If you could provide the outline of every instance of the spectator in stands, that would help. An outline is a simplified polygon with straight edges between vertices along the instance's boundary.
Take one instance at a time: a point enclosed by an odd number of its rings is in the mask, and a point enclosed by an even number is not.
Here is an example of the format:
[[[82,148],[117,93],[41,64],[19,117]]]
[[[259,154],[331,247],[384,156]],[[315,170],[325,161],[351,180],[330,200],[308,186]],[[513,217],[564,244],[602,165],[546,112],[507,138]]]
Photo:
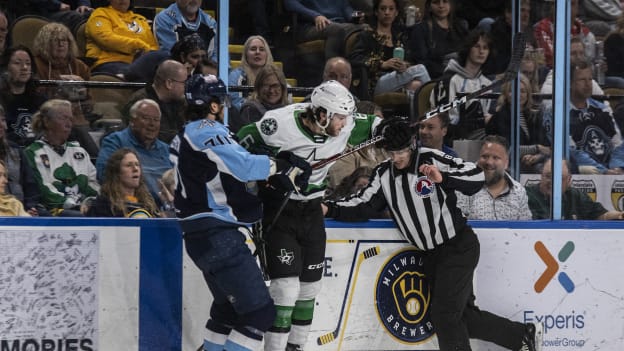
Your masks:
[[[7,17],[5,13],[0,9],[0,56],[3,54],[6,48],[7,44],[7,40],[9,28],[9,22]]]
[[[571,154],[581,174],[624,174],[624,144],[619,130],[615,125],[611,111],[606,105],[592,98],[592,65],[586,60],[580,60],[571,63],[570,78],[570,108],[569,123]],[[548,136],[552,137],[553,118],[552,107],[548,107],[544,114],[544,125]]]
[[[362,29],[363,25],[355,23],[351,23],[353,20],[353,9],[348,0],[324,1],[321,2],[312,0],[284,0],[284,8],[288,11],[297,14],[298,18],[298,24],[296,38],[297,42],[303,42],[320,39],[325,40],[325,61],[336,56],[345,56],[345,41],[349,34]]]
[[[174,44],[190,34],[197,33],[207,46],[207,56],[216,62],[218,61],[217,42],[217,22],[209,15],[201,10],[201,0],[177,0],[165,9],[157,14],[154,19],[154,32],[161,50],[169,51],[173,48]]]
[[[392,51],[396,48],[403,48],[407,40],[399,16],[399,2],[395,0],[374,0],[373,5],[375,22],[372,29],[364,31],[359,35],[349,59],[357,73],[361,71],[362,79],[366,76],[370,96],[401,90],[413,93],[424,83],[428,82],[430,78],[424,65],[420,64],[413,65],[401,57],[395,57]]]
[[[458,157],[457,152],[445,144],[445,137],[448,131],[448,127],[450,120],[447,112],[443,112],[432,117],[421,121],[418,126],[419,146],[440,150],[454,157]]]
[[[14,4],[14,10],[17,17],[25,15],[36,15],[45,17],[55,22],[60,22],[67,26],[70,30],[74,30],[83,22],[88,19],[90,14],[93,10],[90,0],[13,0]]]
[[[86,24],[86,56],[95,59],[92,69],[92,73],[107,73],[115,75],[122,75],[126,73],[131,62],[136,58],[148,52],[158,49],[158,44],[151,30],[146,18],[129,10],[131,0],[110,0],[110,6],[98,8],[93,11]]]
[[[104,137],[101,141],[100,152],[96,161],[97,179],[102,183],[106,181],[105,167],[112,154],[120,148],[125,147],[135,150],[142,167],[142,173],[153,198],[158,200],[159,186],[159,179],[164,172],[173,166],[169,158],[169,145],[158,139],[161,121],[161,111],[157,102],[150,99],[142,99],[133,103],[130,109],[130,121],[128,127],[120,131],[114,132]]]
[[[570,40],[570,56],[569,58],[571,63],[577,61],[589,60],[586,55],[585,47],[581,38],[577,37],[571,37]],[[550,69],[546,76],[545,80],[542,84],[540,92],[542,94],[552,94],[553,90],[553,69]],[[592,95],[604,95],[603,91],[599,84],[594,80],[592,78]],[[551,99],[544,99],[542,104],[546,107],[551,104]],[[609,106],[608,102],[604,103]]]
[[[553,20],[554,16],[554,11],[552,15],[542,19],[534,25],[534,36],[538,47],[542,48],[544,50],[545,62],[549,68],[553,68],[554,52],[554,24]],[[575,37],[579,37],[584,45],[586,57],[592,60],[595,54],[595,46],[596,40],[594,35],[589,29],[577,16],[578,12],[579,0],[570,0],[571,10],[570,8],[572,22],[571,27],[571,36]],[[552,5],[554,9],[555,4],[553,1]]]
[[[8,131],[7,138],[21,146],[27,146],[36,138],[32,128],[32,116],[39,108],[46,98],[37,91],[33,75],[37,72],[31,51],[26,46],[18,45],[5,50],[0,66],[5,73],[0,79],[0,102],[5,108]]]
[[[124,147],[111,154],[106,163],[105,175],[100,194],[92,203],[88,209],[87,216],[92,217],[112,217],[145,218],[158,217],[159,213],[157,205],[148,188],[145,181],[141,165],[137,153],[130,148]]]
[[[524,187],[510,176],[506,171],[509,165],[509,150],[507,141],[504,137],[491,135],[484,138],[480,151],[478,166],[484,171],[485,182],[482,188],[476,193],[469,196],[456,191],[457,205],[468,219],[489,220],[531,220],[531,212],[528,205],[528,198]]]
[[[25,149],[26,157],[30,166],[34,171],[41,197],[42,204],[52,215],[65,217],[82,216],[79,205],[88,197],[96,196],[100,188],[96,178],[96,171],[85,149],[77,142],[67,141],[72,127],[72,114],[71,103],[66,100],[53,99],[45,102],[33,117],[33,128],[35,132],[41,133],[41,137]]]
[[[562,178],[561,214],[563,219],[572,220],[603,220],[624,219],[624,212],[618,211],[607,211],[600,202],[595,202],[584,192],[578,189],[571,187],[572,178],[570,174],[567,161],[564,159],[562,163]],[[538,184],[526,186],[529,207],[532,213],[532,219],[549,219],[551,212],[552,184],[552,163],[549,158],[545,163],[542,171],[540,180]]]
[[[173,60],[164,60],[158,67],[152,84],[133,93],[123,110],[122,114],[126,125],[128,124],[128,118],[131,117],[130,108],[139,100],[147,98],[156,101],[162,114],[162,119],[160,122],[160,128],[159,139],[167,143],[169,143],[186,122],[186,105],[184,95],[185,83],[188,77],[186,67],[180,62]]]
[[[544,160],[549,157],[551,153],[550,144],[543,127],[542,111],[541,106],[533,103],[533,93],[531,83],[525,75],[520,74],[520,136],[519,140],[520,150],[519,155],[521,163],[521,170],[525,172],[534,173],[539,173]],[[497,103],[496,110],[492,117],[486,125],[485,130],[486,134],[491,135],[498,135],[503,137],[507,140],[511,140],[512,129],[515,134],[515,116],[512,116],[511,108],[513,96],[511,94],[511,88],[512,82],[506,82],[503,86],[502,91]]]
[[[463,46],[459,52],[457,60],[451,59],[445,71],[443,78],[437,82],[431,93],[431,106],[438,106],[454,100],[458,94],[474,92],[492,83],[489,79],[483,75],[481,69],[488,59],[490,51],[491,38],[487,32],[480,30],[473,30],[468,36]],[[489,113],[491,101],[487,99],[476,99],[469,101],[461,106],[449,110],[450,123],[449,128],[449,141],[459,138],[478,139],[484,135],[483,128],[491,116]]]
[[[492,47],[496,49],[496,55],[493,56],[488,67],[484,69],[485,74],[500,74],[504,73],[509,63],[512,51],[512,0],[504,1],[504,14],[496,18],[494,22],[491,24],[490,33],[492,40]],[[526,45],[527,49],[533,49],[536,45],[533,35],[533,29],[530,20],[531,5],[529,0],[520,1],[520,31],[524,33],[526,38]]]
[[[237,67],[230,71],[228,79],[230,86],[254,86],[256,77],[261,68],[269,64],[273,64],[273,58],[270,47],[265,39],[260,36],[250,36],[245,42],[240,66]],[[247,95],[239,92],[234,92],[230,94],[232,106],[239,112]]]
[[[350,62],[346,59],[342,57],[332,57],[326,61],[323,72],[323,81],[336,80],[348,89],[351,89],[352,79],[352,68]]]
[[[288,95],[286,79],[282,71],[273,64],[270,64],[263,67],[258,74],[254,86],[254,90],[251,95],[243,104],[238,115],[234,118],[229,118],[229,128],[234,134],[244,125],[260,120],[266,111],[285,106],[288,104]]]
[[[90,80],[90,72],[89,67],[77,58],[78,52],[77,46],[73,36],[64,24],[52,22],[42,27],[35,38],[34,43],[34,56],[39,78],[51,80]],[[90,128],[90,122],[86,117],[91,115],[92,109],[92,102],[86,88],[73,85],[69,86],[60,85],[41,89],[48,98],[55,98],[64,99],[72,102],[73,128],[70,140],[77,140],[88,152],[92,158],[97,157],[98,147],[89,134]]]
[[[461,47],[463,41],[468,34],[468,25],[466,21],[456,16],[456,5],[454,0],[426,0],[424,8],[424,16],[423,21],[415,25],[411,31],[408,42],[406,47],[409,59],[411,62],[424,64],[431,78],[436,79],[441,77],[446,66],[451,58],[457,58],[457,53]]]
[[[206,45],[198,34],[194,33],[184,37],[173,46],[170,53],[163,50],[153,51],[136,59],[131,63],[125,76],[126,81],[141,82],[153,82],[156,69],[161,63],[168,59],[172,59],[182,63],[187,69],[189,76],[197,71],[197,67],[202,60],[206,57]]]
[[[8,181],[6,193],[13,195],[20,201],[32,216],[38,216],[38,211],[37,206],[40,198],[37,184],[34,178],[33,171],[28,164],[22,148],[7,139],[7,126],[5,116],[4,109],[0,104],[0,160],[3,161],[8,175]]]
[[[184,37],[183,39],[175,43],[175,44],[171,50],[171,58],[184,64],[187,69],[188,75],[191,75],[196,73],[200,73],[197,68],[204,59],[207,58],[207,48],[206,44],[198,34],[194,33]]]
[[[544,72],[545,68],[547,70],[543,64],[543,56],[540,60],[540,54],[535,50],[527,50],[524,55],[521,61],[520,66],[520,72],[528,78],[531,86],[531,90],[535,93],[540,92],[542,83],[545,78],[546,72]]]
[[[624,14],[617,20],[615,29],[607,36],[604,42],[604,55],[606,60],[607,68],[605,75],[605,86],[610,87],[624,88]]]
[[[8,171],[4,161],[0,160],[0,216],[24,216],[29,218],[30,214],[24,210],[24,207],[21,201],[11,194],[7,193],[7,186],[9,181],[8,177],[9,177]]]

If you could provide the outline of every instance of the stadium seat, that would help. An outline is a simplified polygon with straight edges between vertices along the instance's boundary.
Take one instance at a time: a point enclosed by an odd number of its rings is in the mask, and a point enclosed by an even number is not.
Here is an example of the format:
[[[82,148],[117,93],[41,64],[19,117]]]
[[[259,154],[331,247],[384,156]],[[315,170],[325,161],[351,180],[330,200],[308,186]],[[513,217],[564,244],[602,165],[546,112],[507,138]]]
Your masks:
[[[34,40],[40,29],[45,25],[49,23],[49,20],[41,16],[29,15],[18,17],[11,27],[10,34],[11,32],[11,42],[13,46],[22,45],[28,47],[32,52],[34,44]]]

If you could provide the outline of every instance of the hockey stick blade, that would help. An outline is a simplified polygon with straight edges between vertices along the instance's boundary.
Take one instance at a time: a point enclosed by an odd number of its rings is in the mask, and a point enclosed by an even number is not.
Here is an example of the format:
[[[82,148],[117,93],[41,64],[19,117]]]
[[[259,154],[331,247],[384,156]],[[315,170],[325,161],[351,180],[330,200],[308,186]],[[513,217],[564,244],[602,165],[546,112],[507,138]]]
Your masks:
[[[419,117],[411,126],[416,126],[424,121],[433,117],[441,113],[445,112],[462,105],[473,99],[478,97],[494,89],[517,76],[522,59],[524,55],[526,44],[526,38],[525,34],[521,32],[517,32],[514,37],[513,48],[509,63],[502,78],[496,80],[490,84],[478,90],[454,99],[454,100],[439,106],[425,113],[425,115]]]
[[[364,260],[368,259],[377,255],[380,253],[380,246],[376,246],[367,249],[362,252],[358,256],[357,262],[355,270],[353,274],[354,280],[353,286],[354,290],[357,279],[357,275],[359,272],[360,266]],[[333,341],[337,338],[341,328],[344,309],[342,309],[339,318],[336,329],[333,331],[326,334],[322,335],[317,338],[317,345],[324,345],[329,343]],[[353,291],[349,294],[351,282],[351,276],[347,284],[347,290],[345,291],[345,295],[343,299],[343,307],[346,300],[348,300],[346,308],[346,314],[348,314],[350,305],[352,300]]]

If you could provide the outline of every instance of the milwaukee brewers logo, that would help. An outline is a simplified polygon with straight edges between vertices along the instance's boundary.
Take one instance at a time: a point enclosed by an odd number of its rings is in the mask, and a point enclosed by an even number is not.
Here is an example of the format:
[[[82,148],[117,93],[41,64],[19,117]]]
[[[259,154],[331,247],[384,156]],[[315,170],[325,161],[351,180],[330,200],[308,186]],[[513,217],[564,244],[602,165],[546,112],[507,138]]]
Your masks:
[[[624,180],[615,180],[611,188],[611,198],[614,209],[618,211],[624,211]]]
[[[433,326],[430,320],[429,313],[430,291],[423,269],[423,263],[420,251],[412,249],[405,249],[392,256],[381,269],[377,279],[375,293],[376,309],[379,319],[391,336],[405,343],[413,343],[420,342],[429,338],[433,335]]]
[[[597,198],[597,190],[596,185],[592,179],[573,179],[572,182],[572,187],[573,187],[580,190],[580,191],[584,192],[595,202]]]

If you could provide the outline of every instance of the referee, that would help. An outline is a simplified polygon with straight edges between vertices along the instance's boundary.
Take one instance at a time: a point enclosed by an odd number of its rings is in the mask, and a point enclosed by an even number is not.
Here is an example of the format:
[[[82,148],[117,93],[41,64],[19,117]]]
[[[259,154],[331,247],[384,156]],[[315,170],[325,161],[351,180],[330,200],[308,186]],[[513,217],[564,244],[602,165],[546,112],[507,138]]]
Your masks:
[[[414,135],[416,131],[405,118],[386,118],[376,129],[375,134],[384,136],[381,145],[390,155],[390,159],[383,162],[374,169],[369,185],[356,195],[339,200],[323,203],[323,210],[326,217],[349,221],[366,220],[371,214],[388,208],[400,232],[412,244],[424,252],[425,262],[424,269],[432,288],[431,313],[441,351],[470,351],[469,339],[474,338],[492,342],[511,350],[532,351],[541,351],[543,328],[542,324],[521,324],[482,310],[476,306],[472,283],[474,273],[479,257],[479,240],[456,204],[455,190],[468,195],[478,192],[485,182],[482,170],[473,164],[451,156],[440,151],[423,147],[415,148]]]

